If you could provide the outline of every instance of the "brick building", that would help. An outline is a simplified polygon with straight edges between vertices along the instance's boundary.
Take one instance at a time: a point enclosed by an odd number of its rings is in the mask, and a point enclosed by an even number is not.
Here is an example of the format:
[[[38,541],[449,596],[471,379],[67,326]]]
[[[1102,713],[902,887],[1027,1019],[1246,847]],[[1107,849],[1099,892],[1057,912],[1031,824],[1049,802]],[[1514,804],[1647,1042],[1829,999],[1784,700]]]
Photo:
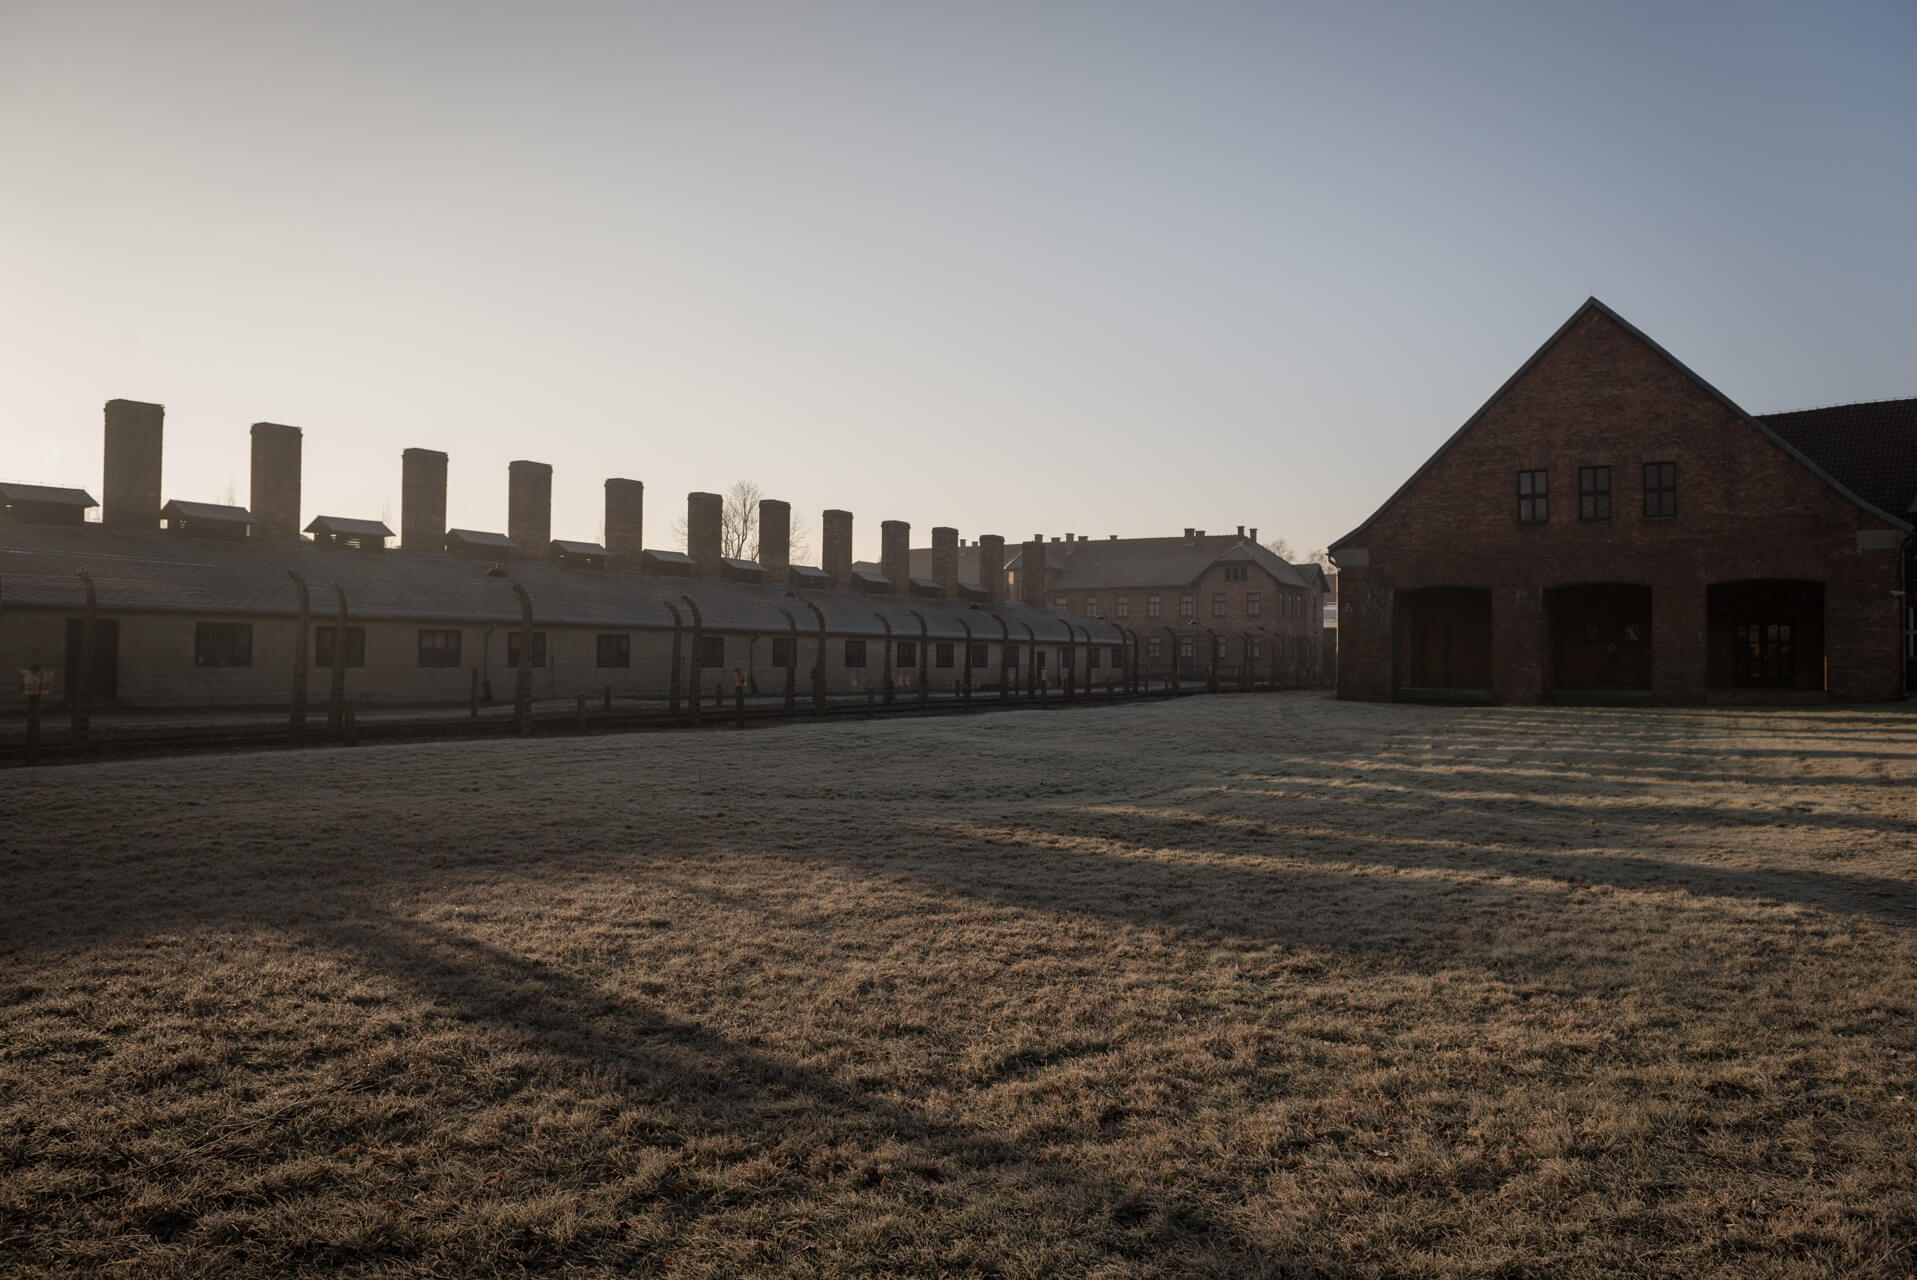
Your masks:
[[[1591,298],[1372,516],[1329,549],[1339,570],[1338,691],[1346,699],[1434,698],[1526,703],[1551,697],[1675,703],[1857,701],[1900,697],[1917,621],[1906,607],[1917,463],[1909,401],[1757,418],[1747,413],[1602,303]]]
[[[1004,547],[958,545],[956,563],[961,582],[979,583],[999,575],[1009,593],[1027,605],[1109,623],[1134,636],[1142,675],[1167,681],[1175,669],[1182,681],[1235,684],[1247,679],[1294,688],[1320,685],[1325,674],[1322,617],[1328,582],[1316,566],[1293,566],[1257,542],[1257,530],[1240,526],[1234,535],[1214,535],[1189,527],[1178,537],[1132,538],[1036,537],[1006,554]],[[933,565],[935,548],[911,551],[913,573]],[[1052,669],[1048,678],[1056,684],[1064,674]]]

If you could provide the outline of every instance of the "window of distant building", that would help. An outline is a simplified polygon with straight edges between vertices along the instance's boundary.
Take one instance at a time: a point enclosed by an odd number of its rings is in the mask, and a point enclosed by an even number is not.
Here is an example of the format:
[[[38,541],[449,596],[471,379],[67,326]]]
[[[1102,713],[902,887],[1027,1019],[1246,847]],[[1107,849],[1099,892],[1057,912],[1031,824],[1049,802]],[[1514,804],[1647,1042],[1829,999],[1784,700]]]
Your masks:
[[[1016,668],[1019,663],[1019,646],[1014,643],[1005,643],[1002,647],[1002,666],[1009,668]]]
[[[1580,519],[1587,521],[1608,521],[1611,517],[1611,469],[1607,466],[1589,466],[1579,468],[1580,508]]]
[[[417,666],[424,668],[455,668],[461,666],[461,631],[454,629],[421,629],[418,633]]]
[[[1125,650],[1121,647],[1113,647],[1111,651],[1111,665],[1115,668],[1123,668],[1125,661]]]
[[[982,642],[974,642],[969,645],[969,666],[975,669],[985,669],[989,663],[989,644]]]
[[[1068,611],[1068,598],[1065,596],[1059,596],[1055,598],[1055,607],[1060,611]]]
[[[1095,646],[1088,648],[1088,662],[1087,664],[1089,669],[1098,669],[1101,665],[1101,650]]]
[[[1195,655],[1195,648],[1193,639],[1189,637],[1182,637],[1179,642],[1179,657],[1189,659]]]
[[[796,645],[792,637],[773,637],[772,642],[771,664],[774,669],[787,669],[795,666]]]
[[[897,656],[896,660],[898,667],[909,668],[917,665],[917,641],[899,641],[896,647]]]
[[[1154,594],[1147,594],[1147,616],[1153,618],[1160,617],[1162,612],[1160,597]]]
[[[1186,618],[1195,617],[1195,597],[1189,593],[1182,593],[1179,599],[1179,616]]]
[[[630,668],[630,636],[622,634],[599,634],[596,638],[597,659],[596,664],[598,668]]]
[[[531,632],[530,667],[543,668],[546,664],[546,632]],[[507,636],[507,666],[515,669],[519,663],[521,631],[508,631]]]
[[[1098,611],[1097,597],[1093,595],[1087,595],[1084,600],[1084,608],[1082,616],[1095,618],[1099,616]]]
[[[1258,591],[1248,591],[1245,598],[1245,607],[1247,616],[1261,616],[1261,597]]]
[[[1672,517],[1676,514],[1675,485],[1675,462],[1654,462],[1644,464],[1644,516],[1649,517]]]
[[[250,667],[252,663],[252,623],[202,622],[195,625],[195,665],[210,667]]]
[[[953,668],[955,659],[955,647],[953,643],[947,642],[939,642],[936,647],[934,655],[935,665],[940,668]]]
[[[1247,654],[1250,659],[1258,659],[1261,655],[1261,637],[1253,636],[1248,638]]]
[[[1162,641],[1158,636],[1146,637],[1146,657],[1150,660],[1159,660],[1163,657]]]
[[[1248,566],[1242,565],[1228,566],[1224,569],[1223,577],[1226,582],[1248,582]]]
[[[1058,665],[1061,670],[1071,670],[1074,665],[1074,650],[1068,647],[1059,649],[1059,661]]]
[[[334,645],[336,626],[317,626],[314,633],[313,660],[315,667],[328,668],[333,667],[335,658]],[[360,626],[348,626],[346,630],[344,665],[350,668],[363,668],[365,664],[365,628]]]
[[[1227,655],[1226,642],[1225,637],[1213,633],[1212,648],[1212,653],[1214,662],[1224,660]]]
[[[1213,593],[1211,599],[1211,612],[1214,617],[1227,617],[1227,598],[1225,593]]]
[[[1518,490],[1518,515],[1521,523],[1544,523],[1548,518],[1547,472],[1543,470],[1522,470],[1517,472]]]
[[[844,645],[844,666],[849,669],[856,668],[864,668],[866,664],[866,642],[862,640],[845,640]]]
[[[1114,605],[1114,613],[1117,618],[1129,618],[1129,596],[1120,595],[1115,598]]]

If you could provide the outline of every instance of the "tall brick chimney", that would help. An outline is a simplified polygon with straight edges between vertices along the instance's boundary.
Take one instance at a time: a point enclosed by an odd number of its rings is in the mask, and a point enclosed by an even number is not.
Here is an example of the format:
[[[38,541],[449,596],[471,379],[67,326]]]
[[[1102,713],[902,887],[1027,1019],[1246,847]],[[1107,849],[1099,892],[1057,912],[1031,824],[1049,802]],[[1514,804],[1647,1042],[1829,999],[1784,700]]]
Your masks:
[[[518,547],[521,555],[527,558],[545,559],[551,540],[551,488],[552,468],[549,464],[519,460],[509,463],[509,491],[508,536]]]
[[[790,503],[775,499],[762,499],[759,504],[758,517],[759,542],[757,559],[775,581],[784,579],[790,563]]]
[[[957,597],[959,573],[958,567],[960,542],[956,528],[934,527],[932,533],[931,575],[947,598]]]
[[[1024,544],[1022,551],[1020,574],[1020,602],[1032,606],[1043,606],[1045,600],[1046,550],[1043,535],[1035,535],[1033,539]]]
[[[261,540],[298,541],[300,534],[301,463],[302,431],[297,427],[261,422],[251,426],[251,457],[249,507],[255,520],[249,536]]]
[[[105,423],[102,518],[104,525],[125,528],[158,529],[160,521],[164,409],[161,405],[115,398],[104,405]]]
[[[902,521],[888,520],[881,523],[881,572],[891,583],[895,592],[902,596],[910,594],[910,523]]]
[[[697,572],[702,576],[720,577],[723,542],[724,498],[718,494],[702,492],[688,493],[687,536],[687,554],[698,563]]]
[[[643,523],[644,485],[640,481],[622,478],[610,478],[605,481],[605,543],[614,567],[638,567],[643,549]]]
[[[445,452],[420,448],[406,448],[402,453],[401,547],[410,551],[438,551],[445,550],[448,456]]]
[[[1004,601],[1006,589],[1005,568],[1005,541],[1002,536],[987,534],[979,538],[978,572],[980,585],[987,590],[991,602],[998,603]]]
[[[849,588],[851,579],[853,523],[853,514],[849,511],[830,509],[822,512],[822,554],[821,569],[832,576],[834,586],[841,589]]]

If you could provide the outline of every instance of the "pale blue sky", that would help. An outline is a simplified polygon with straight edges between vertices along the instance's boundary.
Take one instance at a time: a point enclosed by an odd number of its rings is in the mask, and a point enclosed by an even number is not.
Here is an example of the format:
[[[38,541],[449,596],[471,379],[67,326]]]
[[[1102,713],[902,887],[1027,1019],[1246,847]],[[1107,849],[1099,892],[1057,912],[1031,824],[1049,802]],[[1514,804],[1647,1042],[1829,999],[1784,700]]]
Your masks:
[[[305,515],[399,516],[399,450],[415,444],[451,453],[450,523],[503,530],[508,460],[527,456],[555,465],[555,536],[597,538],[605,476],[646,481],[648,543],[667,546],[686,493],[749,477],[793,504],[816,540],[820,508],[854,510],[860,555],[875,554],[881,519],[981,533],[1143,535],[1255,525],[1308,551],[1365,517],[1589,295],[1595,293],[1754,413],[1917,394],[1917,5],[1897,3],[1323,4],[104,4],[0,3],[0,478],[99,487],[101,402],[118,396],[167,404],[166,496],[247,502],[247,425],[265,419],[305,427]]]

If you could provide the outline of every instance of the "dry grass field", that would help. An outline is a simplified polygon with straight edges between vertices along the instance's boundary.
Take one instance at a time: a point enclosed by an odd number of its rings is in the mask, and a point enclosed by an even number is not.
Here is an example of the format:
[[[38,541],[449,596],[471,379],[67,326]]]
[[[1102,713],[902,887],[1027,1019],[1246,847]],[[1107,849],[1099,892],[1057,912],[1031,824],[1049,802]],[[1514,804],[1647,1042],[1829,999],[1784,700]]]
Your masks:
[[[1287,694],[1104,709],[656,735],[181,758],[0,774],[0,1273],[35,1275],[776,1275],[1217,1276],[1906,1276],[1917,1267],[1917,717],[1903,710],[1703,711],[1395,708]]]

